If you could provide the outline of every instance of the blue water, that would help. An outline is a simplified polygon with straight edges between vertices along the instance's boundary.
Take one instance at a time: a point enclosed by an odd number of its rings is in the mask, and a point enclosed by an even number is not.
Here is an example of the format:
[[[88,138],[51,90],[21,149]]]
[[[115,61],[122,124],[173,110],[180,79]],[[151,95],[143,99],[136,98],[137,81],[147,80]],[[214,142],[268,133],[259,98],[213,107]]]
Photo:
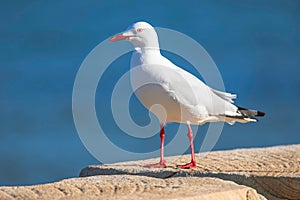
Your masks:
[[[102,41],[123,30],[134,21],[145,20],[156,26],[170,28],[186,34],[200,43],[214,59],[222,75],[227,90],[238,94],[237,104],[245,107],[258,108],[266,112],[267,116],[255,124],[237,124],[233,126],[225,125],[222,135],[214,149],[230,149],[242,147],[253,147],[300,143],[300,120],[299,116],[300,90],[300,0],[258,0],[244,1],[232,0],[216,1],[206,0],[181,3],[174,1],[103,1],[73,1],[69,0],[55,1],[31,0],[33,1],[2,1],[0,8],[0,57],[1,61],[0,78],[0,185],[18,185],[50,182],[64,178],[78,176],[80,169],[90,164],[100,163],[89,154],[79,139],[72,119],[72,90],[75,77],[80,65],[89,52]],[[134,149],[139,152],[146,152],[158,145],[158,135],[144,142],[137,139],[117,139],[124,137],[110,119],[105,122],[111,133],[111,141],[130,150],[134,144]],[[128,70],[130,55],[125,55],[118,61],[120,69],[116,69],[114,65],[107,70],[103,88],[109,96],[111,82]],[[135,120],[139,123],[146,124],[149,119],[142,115],[147,113],[137,100],[131,100],[136,107],[138,115]],[[198,133],[194,144],[198,149],[204,136]],[[165,132],[171,132],[177,128],[177,124],[170,124]],[[109,110],[101,113],[109,119],[110,115]],[[199,129],[199,133],[208,129],[206,125]],[[100,113],[102,107],[98,101],[97,108]],[[169,134],[167,142],[173,138]],[[101,98],[97,93],[97,99]]]

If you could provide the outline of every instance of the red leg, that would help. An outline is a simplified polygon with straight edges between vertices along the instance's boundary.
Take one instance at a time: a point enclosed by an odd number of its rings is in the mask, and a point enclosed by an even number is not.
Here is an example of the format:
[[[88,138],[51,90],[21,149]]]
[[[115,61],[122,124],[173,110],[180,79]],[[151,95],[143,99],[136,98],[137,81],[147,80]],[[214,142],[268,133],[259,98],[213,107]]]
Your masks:
[[[164,168],[168,167],[166,165],[166,161],[164,159],[164,143],[165,135],[164,126],[165,125],[161,124],[160,129],[160,137],[161,141],[160,146],[160,162],[155,164],[152,164],[144,165],[144,167],[155,168]]]
[[[191,158],[191,162],[184,165],[180,165],[179,167],[183,169],[197,168],[196,167],[196,160],[194,152],[193,137],[193,133],[189,123],[188,124],[188,137],[190,142]]]

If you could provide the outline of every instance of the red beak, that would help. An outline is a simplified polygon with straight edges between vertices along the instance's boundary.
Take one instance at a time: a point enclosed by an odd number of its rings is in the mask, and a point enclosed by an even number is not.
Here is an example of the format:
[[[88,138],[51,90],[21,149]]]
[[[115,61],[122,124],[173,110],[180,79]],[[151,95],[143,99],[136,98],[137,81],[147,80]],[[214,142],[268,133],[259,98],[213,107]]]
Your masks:
[[[118,34],[109,39],[110,42],[114,42],[122,40],[126,40],[130,37],[128,36],[123,36],[122,34]]]

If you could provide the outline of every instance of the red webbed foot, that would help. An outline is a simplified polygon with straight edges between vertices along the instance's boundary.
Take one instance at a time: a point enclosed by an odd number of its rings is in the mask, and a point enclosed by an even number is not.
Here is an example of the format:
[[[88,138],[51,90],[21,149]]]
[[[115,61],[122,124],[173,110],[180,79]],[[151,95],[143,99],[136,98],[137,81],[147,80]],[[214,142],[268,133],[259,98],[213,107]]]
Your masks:
[[[160,161],[161,162],[155,164],[151,164],[143,165],[143,167],[152,168],[166,168],[167,166],[166,167],[166,162],[167,161],[164,160]]]
[[[191,161],[191,162],[184,165],[179,165],[178,167],[182,169],[187,169],[196,168],[197,166],[196,165],[196,161]]]

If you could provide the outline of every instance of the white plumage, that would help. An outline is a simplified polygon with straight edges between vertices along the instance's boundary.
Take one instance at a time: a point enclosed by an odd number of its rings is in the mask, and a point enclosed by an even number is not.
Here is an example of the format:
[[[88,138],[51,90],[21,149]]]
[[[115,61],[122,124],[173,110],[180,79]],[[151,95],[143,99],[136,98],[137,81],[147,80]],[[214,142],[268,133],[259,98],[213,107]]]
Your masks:
[[[144,29],[143,32],[147,32],[142,36],[152,38],[151,43],[143,44],[141,47],[141,42],[133,42],[136,51],[133,53],[131,61],[131,83],[139,99],[145,107],[149,109],[152,105],[157,104],[162,105],[166,111],[164,112],[159,109],[150,110],[163,122],[174,122],[187,123],[188,121],[193,124],[203,124],[207,122],[225,121],[232,124],[236,121],[243,122],[254,121],[250,118],[243,118],[245,119],[235,118],[238,116],[242,117],[242,114],[237,112],[238,108],[232,104],[236,95],[215,90],[209,87],[196,77],[190,73],[177,66],[165,57],[161,55],[158,43],[158,38],[154,29],[148,24],[144,22],[138,22],[132,26],[129,30],[136,29]],[[227,116],[235,117],[234,119]],[[142,87],[141,90],[137,88]]]
[[[190,73],[177,66],[165,57],[161,55],[159,47],[158,37],[153,27],[149,24],[145,22],[138,22],[129,27],[126,31],[111,38],[109,41],[128,40],[134,45],[135,49],[131,59],[131,83],[136,95],[143,105],[157,116],[161,123],[161,133],[162,143],[161,148],[163,148],[164,131],[163,127],[165,123],[172,122],[184,123],[188,124],[191,143],[192,155],[192,162],[182,167],[185,168],[196,167],[195,159],[193,155],[193,151],[190,124],[194,124],[201,125],[210,122],[224,121],[233,125],[236,121],[244,123],[251,121],[257,121],[255,116],[264,116],[263,112],[241,108],[233,104],[236,95],[216,90],[209,87],[196,77]],[[150,166],[155,167],[166,167],[162,152],[160,163]]]

